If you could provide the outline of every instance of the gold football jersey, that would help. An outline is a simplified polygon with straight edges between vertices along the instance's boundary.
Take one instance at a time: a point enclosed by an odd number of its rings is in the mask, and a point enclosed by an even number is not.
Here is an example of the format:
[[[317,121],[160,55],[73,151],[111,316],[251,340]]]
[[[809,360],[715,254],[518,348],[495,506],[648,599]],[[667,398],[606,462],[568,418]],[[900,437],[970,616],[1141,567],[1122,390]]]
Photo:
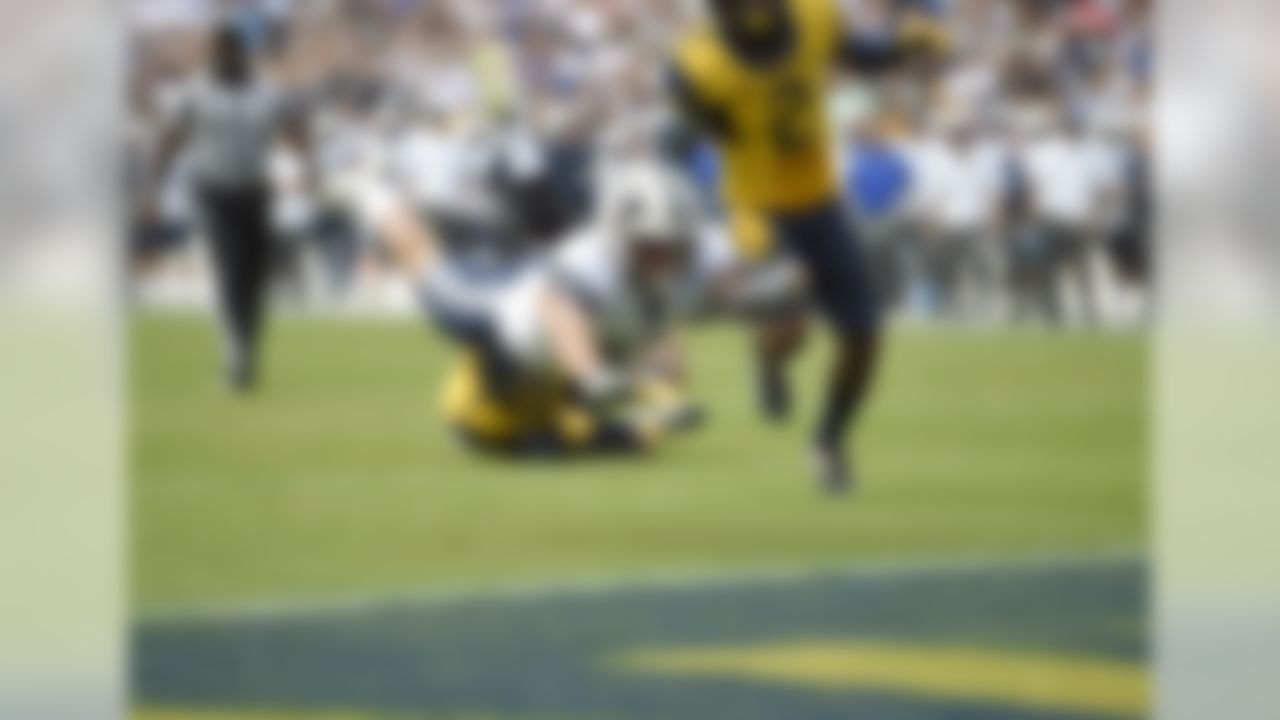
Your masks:
[[[826,93],[840,31],[839,12],[834,0],[788,0],[797,36],[788,55],[768,65],[755,66],[737,57],[712,26],[692,30],[676,47],[675,62],[698,99],[725,114],[732,128],[731,137],[721,140],[726,202],[740,211],[767,213],[805,210],[831,200],[838,192],[836,161],[826,109]]]

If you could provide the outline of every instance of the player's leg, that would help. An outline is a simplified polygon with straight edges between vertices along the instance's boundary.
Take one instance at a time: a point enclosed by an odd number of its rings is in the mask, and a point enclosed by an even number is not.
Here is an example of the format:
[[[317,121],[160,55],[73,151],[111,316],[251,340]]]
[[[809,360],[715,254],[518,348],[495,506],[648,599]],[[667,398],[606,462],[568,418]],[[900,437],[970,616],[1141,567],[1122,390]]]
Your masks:
[[[443,380],[442,411],[456,438],[465,446],[478,453],[500,457],[521,455],[528,444],[524,418],[506,395],[507,388],[497,380],[496,366],[503,361],[497,352],[494,303],[505,283],[495,278],[480,276],[446,255],[434,229],[405,199],[384,186],[370,186],[355,195],[357,213],[412,287],[425,320],[442,336],[461,350],[461,358]]]
[[[244,263],[242,283],[243,321],[249,358],[248,373],[245,382],[251,386],[256,380],[260,343],[268,304],[272,253],[275,245],[271,225],[269,192],[263,189],[249,192],[242,200],[244,204],[242,219],[241,241],[244,245],[243,251]]]
[[[249,262],[249,246],[244,235],[243,203],[234,193],[206,187],[202,192],[201,199],[203,220],[213,266],[218,316],[222,339],[224,370],[227,383],[233,390],[242,391],[250,388],[253,377],[253,352],[247,298],[246,268]]]
[[[787,242],[807,266],[814,298],[833,327],[836,338],[836,354],[827,378],[823,407],[813,437],[815,456],[823,489],[836,494],[850,490],[856,483],[856,473],[849,444],[856,423],[873,387],[880,354],[881,339],[879,313],[873,285],[857,235],[841,207],[834,204],[802,216],[779,220]]]
[[[806,307],[775,307],[767,314],[754,319],[751,335],[751,354],[755,365],[754,372],[755,394],[763,415],[773,421],[781,421],[790,417],[791,395],[787,374],[787,366],[803,347],[807,334]],[[766,215],[738,208],[730,214],[731,231],[740,255],[758,267],[765,268],[779,262],[791,263],[790,248],[779,239],[779,229]]]
[[[841,494],[855,488],[857,481],[856,466],[851,457],[850,440],[855,424],[872,388],[881,350],[881,335],[878,330],[864,329],[854,332],[842,331],[838,333],[835,359],[827,381],[826,399],[815,436],[815,450],[821,482],[826,490],[835,494]]]
[[[776,422],[784,421],[789,418],[792,404],[792,395],[786,369],[804,346],[807,336],[807,321],[801,312],[790,312],[784,315],[764,320],[758,323],[753,335],[756,364],[756,382],[758,402],[765,417]]]

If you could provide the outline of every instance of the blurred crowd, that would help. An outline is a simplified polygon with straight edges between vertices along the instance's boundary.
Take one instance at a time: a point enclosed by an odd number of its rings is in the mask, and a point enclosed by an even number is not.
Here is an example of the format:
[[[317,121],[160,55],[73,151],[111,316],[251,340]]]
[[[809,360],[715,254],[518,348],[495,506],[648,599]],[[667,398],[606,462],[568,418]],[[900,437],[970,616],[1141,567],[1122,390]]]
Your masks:
[[[267,72],[302,122],[277,140],[270,161],[277,245],[276,292],[309,307],[344,307],[383,296],[392,276],[360,224],[336,197],[375,174],[392,174],[450,244],[497,252],[549,243],[591,213],[595,170],[611,158],[656,147],[685,169],[704,193],[712,216],[718,211],[716,154],[672,117],[663,82],[671,39],[696,16],[699,0],[132,0],[128,161],[132,206],[129,234],[138,292],[145,299],[175,302],[201,281],[199,225],[180,161],[165,178],[152,177],[153,157],[184,84],[201,71],[210,26],[230,19],[251,41]],[[886,305],[900,318],[977,324],[1132,325],[1144,320],[1151,281],[1151,160],[1147,118],[1152,65],[1152,9],[1146,0],[843,0],[848,20],[860,28],[874,27],[892,5],[945,26],[951,47],[945,62],[914,63],[879,77],[849,76],[832,89],[830,109],[842,154],[848,204],[856,214]]]

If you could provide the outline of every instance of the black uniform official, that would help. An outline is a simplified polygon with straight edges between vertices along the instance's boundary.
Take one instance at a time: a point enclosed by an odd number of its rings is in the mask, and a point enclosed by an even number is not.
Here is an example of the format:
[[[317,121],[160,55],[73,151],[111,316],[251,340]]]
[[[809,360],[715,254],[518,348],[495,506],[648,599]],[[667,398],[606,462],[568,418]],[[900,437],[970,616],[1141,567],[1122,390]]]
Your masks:
[[[227,382],[236,390],[250,390],[256,381],[259,338],[264,318],[272,243],[271,230],[271,194],[268,184],[268,161],[271,145],[282,124],[281,104],[273,86],[255,71],[252,54],[243,36],[233,27],[223,27],[213,34],[210,69],[187,88],[162,162],[166,163],[180,148],[195,186],[205,236],[209,241],[214,262]]]

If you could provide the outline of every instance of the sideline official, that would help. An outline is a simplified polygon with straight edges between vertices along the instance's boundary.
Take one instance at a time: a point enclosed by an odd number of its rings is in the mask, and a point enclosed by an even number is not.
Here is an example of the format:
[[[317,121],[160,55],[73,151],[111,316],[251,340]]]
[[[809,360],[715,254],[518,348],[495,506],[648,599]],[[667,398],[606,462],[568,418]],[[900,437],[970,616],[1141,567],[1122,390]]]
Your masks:
[[[230,25],[215,29],[210,43],[209,66],[186,90],[164,141],[157,178],[168,177],[168,167],[179,153],[193,182],[205,235],[209,243],[214,264],[225,373],[229,386],[236,391],[249,392],[257,381],[259,339],[264,319],[272,247],[271,210],[268,164],[273,139],[283,130],[284,118],[280,97],[271,82],[256,69],[252,51],[242,33]]]

